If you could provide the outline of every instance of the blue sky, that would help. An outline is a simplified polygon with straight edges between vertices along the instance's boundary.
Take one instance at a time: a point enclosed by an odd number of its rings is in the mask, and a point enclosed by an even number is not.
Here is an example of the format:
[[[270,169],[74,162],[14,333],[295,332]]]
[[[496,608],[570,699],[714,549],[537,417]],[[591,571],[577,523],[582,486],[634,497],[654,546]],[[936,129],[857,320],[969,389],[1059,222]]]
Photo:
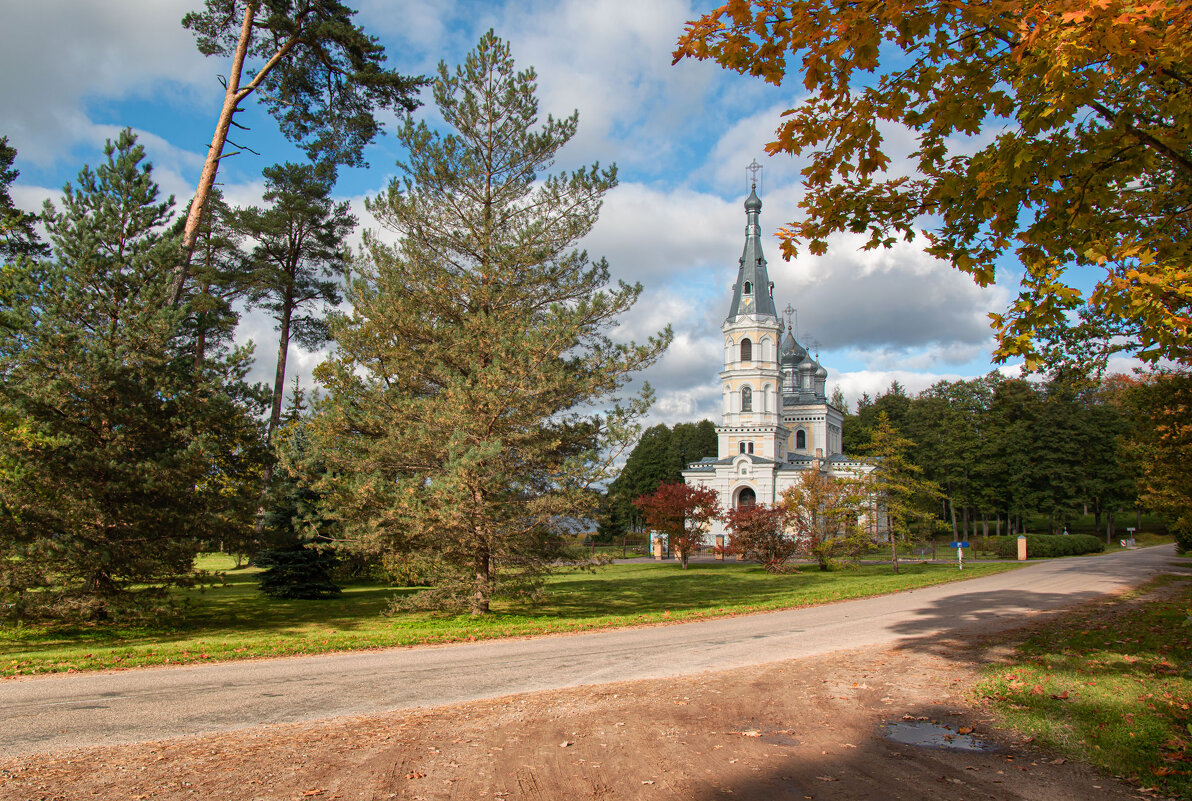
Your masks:
[[[597,161],[618,164],[621,184],[607,196],[600,222],[583,244],[594,257],[606,256],[615,276],[644,284],[644,296],[617,335],[641,338],[670,322],[676,338],[668,354],[646,375],[659,393],[652,420],[670,423],[718,416],[721,331],[743,242],[746,165],[755,158],[764,165],[762,228],[770,234],[792,215],[799,192],[797,163],[789,157],[766,157],[762,146],[772,139],[780,112],[800,99],[800,81],[778,88],[701,63],[671,64],[671,52],[684,24],[712,6],[683,0],[509,0],[505,2],[358,0],[359,21],[385,44],[392,66],[411,74],[430,74],[441,59],[455,65],[488,27],[509,42],[519,66],[537,69],[542,112],[563,115],[579,109],[580,131],[558,160],[559,169]],[[216,76],[227,71],[226,61],[201,57],[179,20],[201,0],[5,0],[0,43],[0,130],[19,151],[14,199],[35,211],[86,163],[98,163],[104,140],[126,125],[138,132],[164,191],[184,202],[193,191],[223,95]],[[850,402],[863,392],[877,393],[896,379],[915,392],[939,380],[980,375],[993,370],[987,312],[1005,309],[1013,284],[980,289],[969,279],[907,244],[883,252],[859,252],[856,237],[839,236],[825,255],[784,262],[772,237],[765,244],[778,307],[797,307],[799,339],[814,349]],[[219,180],[232,203],[258,203],[262,189],[261,168],[302,155],[280,137],[272,120],[251,104],[233,138],[254,149],[224,161]],[[351,201],[366,227],[362,198],[378,193],[393,176],[402,150],[388,131],[366,154],[370,168],[343,170],[336,194]],[[250,313],[240,335],[257,343],[257,380],[271,379],[276,342],[270,320]],[[292,352],[290,364],[307,378],[323,354]],[[438,124],[428,91],[416,117]]]

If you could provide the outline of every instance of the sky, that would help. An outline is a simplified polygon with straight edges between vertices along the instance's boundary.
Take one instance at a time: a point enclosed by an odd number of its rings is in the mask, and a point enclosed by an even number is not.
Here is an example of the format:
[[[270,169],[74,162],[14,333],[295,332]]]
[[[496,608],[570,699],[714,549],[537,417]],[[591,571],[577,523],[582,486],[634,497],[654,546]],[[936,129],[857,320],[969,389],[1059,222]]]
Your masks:
[[[860,251],[857,236],[834,236],[826,255],[783,261],[772,233],[794,216],[800,163],[791,157],[765,155],[782,111],[800,100],[802,88],[797,76],[779,88],[693,60],[672,65],[672,52],[685,23],[716,5],[688,0],[355,0],[359,22],[385,46],[390,66],[406,74],[432,74],[440,61],[456,65],[489,27],[509,43],[519,67],[537,70],[541,111],[559,116],[579,111],[579,131],[556,161],[560,171],[595,162],[618,165],[620,184],[607,194],[599,221],[581,246],[609,262],[613,277],[643,284],[642,298],[613,335],[640,340],[670,323],[675,339],[663,359],[643,374],[658,394],[649,424],[719,418],[721,333],[744,240],[748,166],[755,159],[764,166],[759,183],[764,244],[777,306],[797,309],[797,335],[829,371],[828,388],[839,385],[851,407],[862,393],[879,394],[895,379],[913,394],[936,382],[982,375],[994,369],[1017,375],[1017,364],[993,365],[988,312],[1005,310],[1017,285],[1013,267],[1002,266],[996,285],[985,288],[909,243],[885,251]],[[14,200],[35,212],[85,165],[100,162],[104,140],[131,126],[145,147],[160,186],[183,205],[193,193],[223,97],[218,78],[230,65],[222,58],[203,58],[179,20],[201,0],[0,0],[0,131],[18,151]],[[232,204],[260,204],[263,167],[304,158],[278,134],[275,122],[250,101],[232,138],[251,149],[224,161],[218,180]],[[336,195],[351,202],[364,227],[371,225],[362,203],[394,179],[402,153],[390,114],[386,131],[366,152],[367,168],[341,170]],[[244,317],[239,336],[256,344],[255,380],[272,380],[277,336],[272,321],[256,311]],[[292,350],[289,365],[309,387],[311,371],[327,354]],[[414,117],[441,126],[428,90]]]

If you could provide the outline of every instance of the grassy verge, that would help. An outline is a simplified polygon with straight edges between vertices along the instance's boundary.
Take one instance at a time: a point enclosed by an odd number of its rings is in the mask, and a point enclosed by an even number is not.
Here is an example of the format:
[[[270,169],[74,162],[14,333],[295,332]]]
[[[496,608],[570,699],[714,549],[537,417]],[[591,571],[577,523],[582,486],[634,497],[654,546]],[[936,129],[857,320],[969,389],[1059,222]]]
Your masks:
[[[975,690],[1002,722],[1050,748],[1157,791],[1184,798],[1192,797],[1192,683],[1192,581],[1164,576],[1138,591],[1159,593],[1136,604],[1121,598],[1046,626],[1019,646],[1011,663],[992,667]]]
[[[551,578],[545,603],[535,607],[500,602],[487,618],[424,613],[383,616],[393,595],[415,590],[376,586],[351,586],[338,599],[322,601],[272,600],[257,592],[254,569],[228,571],[225,583],[188,592],[186,616],[154,626],[18,627],[0,628],[0,676],[185,663],[439,643],[599,629],[714,617],[803,606],[888,593],[1013,569],[1013,564],[975,565],[961,573],[950,566],[906,564],[897,576],[886,566],[864,566],[823,573],[816,571],[772,576],[756,566],[731,564],[693,565],[685,572],[676,565],[648,562],[561,573]],[[203,566],[210,570],[231,567],[210,559]]]

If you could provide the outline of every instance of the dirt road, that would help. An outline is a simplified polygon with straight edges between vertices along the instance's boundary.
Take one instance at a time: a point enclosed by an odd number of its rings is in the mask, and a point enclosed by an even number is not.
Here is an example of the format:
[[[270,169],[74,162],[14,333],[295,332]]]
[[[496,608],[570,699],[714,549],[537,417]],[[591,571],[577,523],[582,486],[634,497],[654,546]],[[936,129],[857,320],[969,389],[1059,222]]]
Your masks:
[[[663,683],[681,686],[689,675],[867,647],[905,645],[1004,630],[1043,610],[1066,607],[1095,596],[1133,586],[1171,566],[1172,548],[1161,547],[1091,558],[1047,561],[1004,574],[881,597],[798,610],[694,623],[580,635],[173,668],[12,679],[0,683],[4,733],[0,741],[0,759],[94,745],[130,743],[288,722],[313,721],[348,715],[366,715],[626,679],[674,677]]]
[[[310,799],[441,801],[568,801],[586,799],[669,801],[848,799],[1086,801],[1145,797],[1080,765],[1042,754],[991,729],[984,716],[964,699],[979,660],[997,656],[969,643],[936,639],[895,649],[879,647],[698,675],[555,690],[439,707],[313,723],[285,724],[206,736],[27,757],[0,763],[1,801],[64,801],[68,799],[215,799],[264,801]],[[972,753],[899,745],[880,736],[881,723],[909,717],[936,721],[956,732],[970,727],[996,751]]]

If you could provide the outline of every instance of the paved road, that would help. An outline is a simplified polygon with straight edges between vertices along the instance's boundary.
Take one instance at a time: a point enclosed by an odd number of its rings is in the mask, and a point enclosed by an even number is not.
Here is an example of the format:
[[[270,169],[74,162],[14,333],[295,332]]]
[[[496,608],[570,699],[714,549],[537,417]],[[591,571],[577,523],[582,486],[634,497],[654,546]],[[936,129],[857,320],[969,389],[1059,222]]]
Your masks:
[[[1031,611],[1056,609],[1137,584],[1164,570],[1177,570],[1170,545],[1097,557],[1040,562],[1003,574],[880,597],[804,609],[695,623],[579,635],[205,665],[75,675],[20,678],[0,682],[0,758],[106,743],[132,742],[284,722],[301,721],[435,705],[522,692],[638,678],[652,678],[748,665],[880,644],[926,645],[940,635],[1008,629]]]

